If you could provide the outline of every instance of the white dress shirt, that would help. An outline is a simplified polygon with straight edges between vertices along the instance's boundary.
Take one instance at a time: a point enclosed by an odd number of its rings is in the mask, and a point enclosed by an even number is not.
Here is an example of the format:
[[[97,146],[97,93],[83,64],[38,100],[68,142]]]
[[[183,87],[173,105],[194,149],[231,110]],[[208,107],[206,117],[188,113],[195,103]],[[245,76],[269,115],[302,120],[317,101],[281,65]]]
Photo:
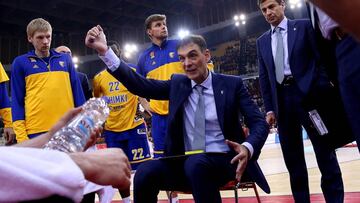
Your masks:
[[[339,26],[338,23],[337,23],[332,19],[325,13],[320,9],[317,7],[315,7],[317,13],[319,18],[319,27],[322,34],[324,38],[331,40],[333,30]]]
[[[221,130],[218,120],[213,90],[212,85],[212,74],[210,71],[207,79],[200,84],[200,85],[204,87],[203,94],[205,105],[205,142],[206,152],[226,152],[230,151],[229,146],[225,143],[225,139]],[[195,87],[196,83],[192,80],[191,83],[193,90],[184,104],[184,115],[183,113],[186,135],[184,135],[189,138],[184,140],[193,140],[193,136],[197,136],[193,130],[195,126],[195,113],[199,96],[194,87]],[[191,146],[187,146],[187,142],[185,142],[185,149],[189,148]]]

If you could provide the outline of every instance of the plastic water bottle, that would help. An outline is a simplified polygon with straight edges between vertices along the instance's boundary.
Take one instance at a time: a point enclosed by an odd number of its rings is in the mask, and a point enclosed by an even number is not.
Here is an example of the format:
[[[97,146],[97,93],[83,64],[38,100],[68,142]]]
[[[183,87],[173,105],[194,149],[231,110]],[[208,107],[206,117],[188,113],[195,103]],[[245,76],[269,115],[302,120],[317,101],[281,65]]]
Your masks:
[[[47,144],[43,145],[45,149],[49,149],[61,151],[69,153],[72,152],[78,152],[83,151],[86,144],[90,136],[94,129],[101,126],[106,120],[109,114],[108,101],[106,97],[101,98],[92,98],[87,101],[82,107],[83,111],[74,118],[65,126],[56,132]]]

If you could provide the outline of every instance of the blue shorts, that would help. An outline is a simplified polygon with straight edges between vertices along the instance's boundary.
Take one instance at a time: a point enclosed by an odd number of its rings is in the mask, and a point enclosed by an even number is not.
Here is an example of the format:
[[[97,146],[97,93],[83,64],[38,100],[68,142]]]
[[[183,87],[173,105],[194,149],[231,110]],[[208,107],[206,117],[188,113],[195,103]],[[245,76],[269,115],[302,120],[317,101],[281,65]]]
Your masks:
[[[28,134],[28,138],[31,139],[35,138],[36,137],[45,133],[48,133],[46,131],[44,132],[36,133],[32,134]]]
[[[151,131],[153,139],[154,145],[154,158],[156,158],[163,157],[164,151],[164,142],[167,131],[167,115],[161,115],[153,113],[152,118],[152,124]]]
[[[108,148],[121,148],[127,156],[131,164],[132,170],[136,170],[141,163],[151,159],[151,156],[147,139],[145,126],[146,125],[142,124],[136,127],[136,128],[121,132],[116,132],[104,130],[105,141]]]

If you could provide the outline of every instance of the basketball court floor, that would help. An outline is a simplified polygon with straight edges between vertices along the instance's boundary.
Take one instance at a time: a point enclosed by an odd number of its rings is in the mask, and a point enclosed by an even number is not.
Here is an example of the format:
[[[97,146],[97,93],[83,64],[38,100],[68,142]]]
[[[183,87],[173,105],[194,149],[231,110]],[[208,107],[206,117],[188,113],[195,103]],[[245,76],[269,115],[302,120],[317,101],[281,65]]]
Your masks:
[[[271,194],[266,194],[258,187],[261,202],[272,203],[285,202],[283,203],[293,202],[291,195],[291,191],[290,187],[289,178],[282,156],[282,155],[279,143],[267,142],[263,149],[259,159],[259,163],[266,177],[271,189]],[[345,203],[351,203],[360,202],[360,155],[357,148],[351,145],[350,146],[341,148],[336,151],[342,172],[344,183],[345,193]],[[321,192],[320,183],[320,172],[317,165],[313,149],[310,140],[304,140],[305,154],[309,177],[309,182],[312,202],[320,203],[325,202]],[[238,192],[239,196],[239,202],[257,202],[255,196],[254,190],[243,191],[239,188]],[[228,191],[222,191],[221,194],[223,199],[223,203],[227,203],[234,202],[234,192],[230,190]],[[192,197],[191,195],[179,194],[180,203],[193,203]],[[160,192],[159,197],[159,203],[167,203],[167,198],[165,192]],[[121,198],[117,191],[113,199],[113,202],[121,202]]]

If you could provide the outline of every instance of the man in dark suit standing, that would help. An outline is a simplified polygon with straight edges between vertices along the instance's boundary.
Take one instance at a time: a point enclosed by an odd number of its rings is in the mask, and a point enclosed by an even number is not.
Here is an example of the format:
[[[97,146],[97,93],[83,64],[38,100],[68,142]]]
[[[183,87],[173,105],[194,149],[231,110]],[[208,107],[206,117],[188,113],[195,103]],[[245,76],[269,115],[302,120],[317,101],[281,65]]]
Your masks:
[[[335,73],[335,82],[338,86],[340,91],[341,97],[349,123],[350,123],[351,132],[347,132],[353,134],[356,140],[359,151],[360,151],[360,87],[359,83],[360,79],[360,43],[348,33],[345,29],[331,18],[321,9],[309,3],[309,13],[317,34],[319,47],[326,47],[326,49],[321,49],[320,53],[323,59],[330,62],[332,64],[326,64],[327,69]],[[321,1],[314,1],[328,10],[329,5],[325,4]],[[355,2],[347,3],[343,2],[339,4],[345,3],[345,5],[341,5],[349,7],[350,3],[355,5]],[[355,9],[348,12],[357,13],[359,12]],[[330,52],[333,57],[328,57]],[[353,29],[358,29],[359,26]],[[332,14],[334,12],[328,11]],[[352,21],[356,22],[358,21],[354,20]]]
[[[304,156],[304,151],[301,126],[304,126],[311,140],[316,156],[318,165],[322,174],[321,185],[325,198],[327,202],[343,202],[344,195],[343,184],[340,170],[334,150],[329,148],[321,139],[319,135],[314,128],[309,118],[308,113],[302,107],[305,98],[309,93],[311,88],[315,83],[324,84],[328,83],[328,79],[318,67],[317,61],[319,57],[316,47],[314,33],[309,20],[289,20],[284,16],[285,4],[284,0],[259,0],[258,4],[267,22],[271,25],[271,29],[263,34],[257,41],[257,47],[259,66],[259,74],[261,89],[267,114],[266,119],[271,126],[277,123],[280,142],[285,162],[290,175],[290,180],[293,196],[296,202],[310,202],[307,168]]]
[[[77,71],[77,74],[79,79],[81,83],[82,88],[84,93],[85,99],[88,100],[93,97],[92,94],[92,89],[89,83],[89,81],[87,75],[84,73]]]
[[[106,39],[101,27],[97,26],[89,30],[85,41],[86,45],[97,50],[103,60],[107,65],[111,74],[125,85],[133,93],[146,98],[161,100],[169,100],[168,132],[165,142],[165,158],[150,161],[139,166],[134,179],[134,200],[138,203],[156,203],[159,190],[191,190],[196,203],[221,203],[219,188],[236,177],[239,181],[251,177],[266,193],[271,191],[256,161],[267,137],[268,131],[268,126],[257,108],[250,98],[242,82],[242,78],[212,73],[207,69],[207,63],[210,58],[210,53],[206,46],[205,40],[200,36],[189,36],[180,41],[177,50],[186,75],[182,74],[174,74],[168,81],[148,80],[131,70],[124,62],[120,61],[106,45]],[[239,119],[240,112],[244,117],[247,125],[250,129],[250,135],[245,138]]]

